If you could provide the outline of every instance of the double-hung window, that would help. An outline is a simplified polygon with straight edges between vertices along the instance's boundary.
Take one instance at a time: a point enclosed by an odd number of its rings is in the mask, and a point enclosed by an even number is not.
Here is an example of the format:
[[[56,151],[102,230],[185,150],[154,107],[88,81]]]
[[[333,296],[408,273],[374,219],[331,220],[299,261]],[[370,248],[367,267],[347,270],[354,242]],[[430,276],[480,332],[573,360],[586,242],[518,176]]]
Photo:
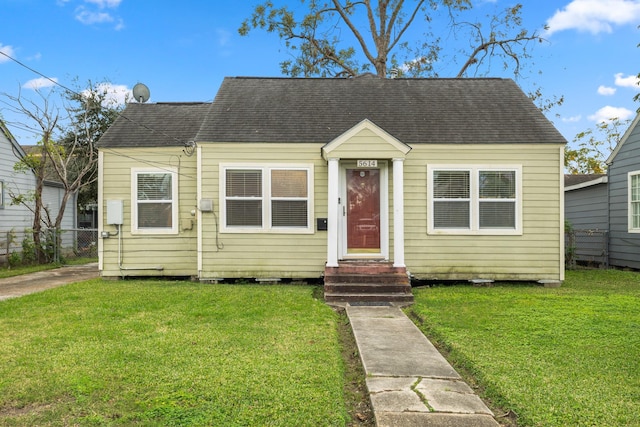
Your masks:
[[[178,207],[178,179],[176,170],[154,169],[132,169],[132,232],[136,233],[159,234],[172,234],[178,231],[178,221],[177,217]]]
[[[312,224],[313,213],[312,209],[313,167],[308,165],[221,165],[221,196],[223,232],[264,232],[305,233],[313,231]]]
[[[428,232],[433,234],[444,233],[471,234],[521,234],[521,198],[520,167],[448,166],[428,166],[429,181],[429,216]]]
[[[635,171],[628,174],[628,189],[629,211],[628,228],[629,232],[640,233],[640,171]]]

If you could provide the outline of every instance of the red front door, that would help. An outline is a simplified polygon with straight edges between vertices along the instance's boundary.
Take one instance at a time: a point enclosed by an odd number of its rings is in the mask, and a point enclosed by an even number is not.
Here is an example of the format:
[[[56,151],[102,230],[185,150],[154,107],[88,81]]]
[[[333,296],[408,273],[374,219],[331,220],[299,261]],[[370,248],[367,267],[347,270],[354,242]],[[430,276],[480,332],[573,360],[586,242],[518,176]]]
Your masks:
[[[347,221],[347,253],[351,254],[358,253],[380,253],[380,169],[346,169],[347,197],[346,209]]]

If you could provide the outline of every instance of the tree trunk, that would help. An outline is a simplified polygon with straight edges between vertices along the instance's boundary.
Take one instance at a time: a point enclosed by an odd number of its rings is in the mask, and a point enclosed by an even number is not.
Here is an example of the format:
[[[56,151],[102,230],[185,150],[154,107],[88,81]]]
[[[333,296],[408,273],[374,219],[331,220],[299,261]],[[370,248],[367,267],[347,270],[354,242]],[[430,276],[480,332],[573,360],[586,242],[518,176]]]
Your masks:
[[[47,262],[42,242],[42,212],[43,208],[42,193],[44,185],[44,178],[43,180],[44,169],[37,171],[34,204],[34,217],[32,229],[33,233],[34,253],[35,260],[39,265]]]

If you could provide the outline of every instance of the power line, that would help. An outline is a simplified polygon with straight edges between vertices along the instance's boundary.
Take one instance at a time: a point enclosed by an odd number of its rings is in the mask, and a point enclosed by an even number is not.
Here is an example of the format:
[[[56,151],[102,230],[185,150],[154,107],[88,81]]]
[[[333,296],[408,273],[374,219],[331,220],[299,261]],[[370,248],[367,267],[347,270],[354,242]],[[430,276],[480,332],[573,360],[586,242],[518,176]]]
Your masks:
[[[152,132],[160,134],[181,144],[185,147],[185,154],[189,155],[193,154],[193,146],[192,141],[184,141],[174,136],[168,134],[163,131],[156,130],[142,123],[136,121],[128,117],[121,111],[118,116],[134,124]],[[6,53],[0,50],[0,54],[21,66],[69,92],[74,94],[81,99],[84,98],[82,94],[64,85],[42,73],[30,67]],[[101,104],[99,108],[103,108]]]
[[[53,79],[38,71],[28,66],[15,58],[0,50],[0,54],[13,61],[19,65],[40,76],[49,81],[55,85],[62,87],[62,88],[79,96],[82,96],[79,93],[67,87]]]

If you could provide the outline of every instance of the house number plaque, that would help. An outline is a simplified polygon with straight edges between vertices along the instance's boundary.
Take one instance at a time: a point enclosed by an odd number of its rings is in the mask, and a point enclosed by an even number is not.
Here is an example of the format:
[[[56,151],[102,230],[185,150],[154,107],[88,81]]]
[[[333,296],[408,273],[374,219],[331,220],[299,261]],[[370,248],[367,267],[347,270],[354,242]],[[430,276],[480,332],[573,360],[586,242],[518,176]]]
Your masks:
[[[369,168],[373,167],[377,167],[377,160],[358,160],[357,163],[357,167]]]

